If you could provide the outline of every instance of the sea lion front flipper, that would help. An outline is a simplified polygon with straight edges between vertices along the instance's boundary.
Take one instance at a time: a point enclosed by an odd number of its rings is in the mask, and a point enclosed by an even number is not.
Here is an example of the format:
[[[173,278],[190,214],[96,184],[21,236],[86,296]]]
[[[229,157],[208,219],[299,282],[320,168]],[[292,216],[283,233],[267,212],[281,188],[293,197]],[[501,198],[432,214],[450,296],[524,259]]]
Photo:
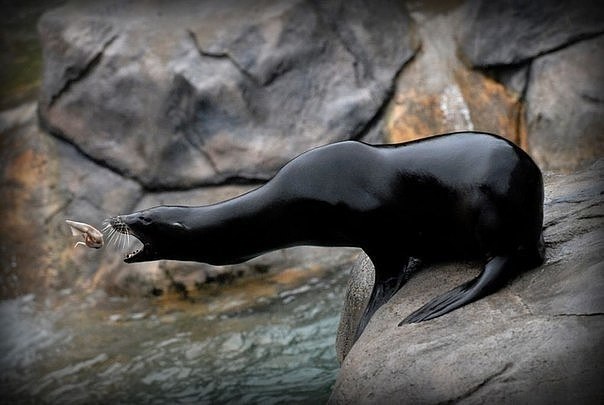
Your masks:
[[[374,314],[382,305],[390,300],[402,287],[407,282],[411,275],[421,264],[420,260],[404,257],[395,259],[389,258],[385,260],[378,256],[373,256],[371,259],[375,268],[374,274],[375,276],[373,288],[365,309],[359,321],[354,337],[353,342],[356,342]]]
[[[493,292],[499,288],[505,280],[507,275],[512,272],[511,266],[512,258],[509,256],[497,256],[490,260],[482,271],[476,278],[453,289],[442,295],[437,297],[426,304],[406,317],[399,325],[421,322],[441,316],[458,308],[481,298]]]

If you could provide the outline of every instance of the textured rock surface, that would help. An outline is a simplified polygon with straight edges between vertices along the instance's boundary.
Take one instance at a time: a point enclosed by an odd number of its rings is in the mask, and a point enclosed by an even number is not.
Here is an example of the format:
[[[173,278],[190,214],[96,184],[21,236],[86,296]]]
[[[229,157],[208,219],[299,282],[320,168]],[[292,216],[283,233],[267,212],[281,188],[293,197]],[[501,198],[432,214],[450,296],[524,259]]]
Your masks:
[[[374,281],[374,268],[372,262],[366,254],[362,253],[352,266],[351,271],[351,276],[348,282],[347,289],[336,338],[336,349],[338,361],[342,363],[355,342],[354,337],[363,312],[368,303]]]
[[[1,295],[17,295],[38,288],[63,288],[74,283],[81,275],[91,276],[96,269],[103,253],[86,249],[73,250],[73,243],[63,220],[72,218],[95,224],[104,218],[107,212],[118,212],[133,207],[142,194],[140,186],[85,158],[72,146],[48,136],[37,128],[35,116],[35,104],[30,104],[0,115],[0,126],[2,130],[0,157],[2,164],[0,187],[1,245],[0,256],[3,282],[0,291]]]
[[[604,153],[604,104],[601,96],[604,83],[603,73],[604,53],[602,41],[604,33],[604,7],[597,1],[573,1],[542,0],[528,3],[514,0],[503,2],[481,1],[464,2],[461,28],[457,37],[461,57],[473,67],[490,75],[503,84],[517,97],[521,104],[518,129],[521,135],[525,125],[526,141],[520,142],[534,157],[543,169],[571,171],[590,164]]]
[[[533,155],[541,164],[543,168],[553,168],[571,170],[604,155],[604,34],[595,38],[583,41],[575,45],[541,57],[534,62],[531,69],[531,80],[527,93],[527,124],[531,135],[529,143],[529,147]]]
[[[520,93],[508,89],[483,73],[470,69],[459,59],[455,38],[459,35],[460,27],[467,23],[467,16],[461,2],[445,2],[440,8],[429,2],[410,3],[411,16],[416,22],[417,30],[422,40],[422,47],[397,80],[396,92],[386,114],[385,131],[388,142],[398,142],[411,140],[435,134],[464,130],[476,130],[496,133],[524,146],[526,134],[522,118],[522,109]]]
[[[544,265],[520,276],[498,292],[444,316],[428,322],[396,327],[403,318],[433,297],[458,285],[477,274],[479,263],[441,265],[416,274],[391,301],[378,310],[362,335],[345,358],[331,398],[331,403],[441,403],[450,402],[473,403],[601,403],[604,398],[601,382],[604,372],[601,363],[604,351],[600,343],[604,338],[604,216],[604,159],[589,170],[568,176],[554,175],[546,177],[546,193],[544,234],[547,246],[547,257]],[[362,271],[374,271],[369,261],[357,267],[351,282],[352,310],[363,311],[357,303],[365,300],[373,281]],[[346,334],[355,329],[341,323],[338,350],[341,358],[347,348]],[[347,313],[341,320],[357,319],[355,313]]]
[[[387,1],[371,2],[371,6],[362,1],[320,3],[301,1],[267,1],[259,5],[251,1],[234,0],[229,2],[193,2],[183,1],[140,3],[74,3],[45,14],[39,24],[45,58],[44,79],[40,100],[40,114],[48,128],[77,145],[84,153],[152,189],[183,188],[235,178],[265,179],[290,158],[314,146],[332,141],[362,136],[364,129],[389,98],[395,75],[412,56],[417,46],[406,8]]]
[[[604,9],[598,0],[575,1],[561,0],[540,0],[529,2],[518,0],[503,1],[471,0],[466,3],[467,19],[463,29],[460,50],[473,66],[486,67],[490,66],[519,64],[535,57],[591,35],[604,33]]]

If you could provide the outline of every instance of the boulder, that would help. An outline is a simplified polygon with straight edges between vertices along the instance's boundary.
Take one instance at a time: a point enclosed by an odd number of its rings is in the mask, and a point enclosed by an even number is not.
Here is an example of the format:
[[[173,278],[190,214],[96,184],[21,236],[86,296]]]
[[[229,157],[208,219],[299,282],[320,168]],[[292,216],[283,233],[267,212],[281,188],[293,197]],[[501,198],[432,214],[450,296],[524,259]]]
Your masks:
[[[74,144],[86,155],[152,190],[181,189],[239,179],[265,180],[289,159],[312,147],[338,140],[362,137],[367,125],[389,99],[396,74],[413,55],[418,45],[405,7],[387,1],[315,2],[271,0],[260,5],[243,0],[225,2],[194,2],[178,0],[169,2],[74,2],[44,14],[39,24],[44,56],[44,72],[40,98],[40,116],[47,129]]]
[[[531,78],[527,93],[527,123],[529,134],[529,147],[532,154],[544,169],[556,169],[568,171],[585,166],[604,155],[604,34],[545,55],[535,60],[531,67]]]
[[[544,234],[547,247],[545,264],[518,276],[498,292],[434,320],[397,327],[400,321],[429,300],[475,276],[479,272],[480,263],[457,263],[434,266],[419,272],[386,304],[378,310],[357,342],[350,348],[351,337],[359,317],[372,286],[373,268],[370,261],[363,257],[354,268],[338,336],[338,355],[343,361],[330,401],[335,404],[408,403],[602,403],[604,395],[601,385],[604,350],[599,343],[604,339],[604,241],[602,229],[604,214],[604,159],[588,170],[571,175],[546,175],[546,192]]]
[[[581,39],[604,32],[604,9],[598,0],[573,1],[565,0],[540,0],[528,2],[517,0],[504,1],[470,0],[464,5],[467,14],[460,37],[460,51],[464,58],[474,67],[485,67],[505,65],[517,65]]]
[[[385,137],[388,142],[403,142],[440,133],[470,130],[485,131],[499,134],[523,146],[526,146],[526,133],[522,116],[521,93],[507,88],[482,72],[474,70],[462,63],[457,52],[456,37],[459,33],[459,27],[467,23],[465,9],[457,2],[448,2],[437,7],[428,2],[418,2],[409,5],[411,16],[416,22],[417,31],[422,39],[422,47],[401,73],[397,81],[395,93],[386,113],[384,127]]]

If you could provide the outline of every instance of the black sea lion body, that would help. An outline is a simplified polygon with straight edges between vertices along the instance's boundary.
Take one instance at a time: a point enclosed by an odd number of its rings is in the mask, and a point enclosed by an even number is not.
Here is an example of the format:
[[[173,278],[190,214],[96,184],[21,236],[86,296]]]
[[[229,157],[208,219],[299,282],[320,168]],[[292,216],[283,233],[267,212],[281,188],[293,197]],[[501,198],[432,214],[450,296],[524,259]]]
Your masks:
[[[507,140],[490,134],[466,132],[436,136],[402,144],[374,146],[354,141],[346,141],[313,149],[290,161],[266,184],[246,194],[221,203],[199,207],[161,206],[113,219],[113,223],[125,224],[128,230],[145,244],[143,251],[128,258],[128,262],[163,259],[190,260],[219,265],[240,262],[275,249],[297,245],[350,246],[362,248],[373,261],[376,271],[375,286],[357,335],[363,330],[373,313],[399,289],[408,277],[407,268],[411,257],[427,261],[474,257],[485,258],[485,268],[477,278],[436,299],[409,316],[405,322],[415,322],[434,318],[492,292],[514,271],[537,266],[543,259],[542,223],[543,219],[543,184],[540,170],[526,153]]]

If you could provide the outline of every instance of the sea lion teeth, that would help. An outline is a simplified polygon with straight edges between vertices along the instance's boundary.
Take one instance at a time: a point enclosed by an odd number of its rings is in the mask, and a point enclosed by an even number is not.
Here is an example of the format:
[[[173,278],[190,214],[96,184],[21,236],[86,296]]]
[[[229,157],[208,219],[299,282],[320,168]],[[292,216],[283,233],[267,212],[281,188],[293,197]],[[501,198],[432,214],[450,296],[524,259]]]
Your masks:
[[[133,257],[142,250],[140,249],[138,249],[134,251],[126,254],[125,257],[125,259],[129,259]]]

